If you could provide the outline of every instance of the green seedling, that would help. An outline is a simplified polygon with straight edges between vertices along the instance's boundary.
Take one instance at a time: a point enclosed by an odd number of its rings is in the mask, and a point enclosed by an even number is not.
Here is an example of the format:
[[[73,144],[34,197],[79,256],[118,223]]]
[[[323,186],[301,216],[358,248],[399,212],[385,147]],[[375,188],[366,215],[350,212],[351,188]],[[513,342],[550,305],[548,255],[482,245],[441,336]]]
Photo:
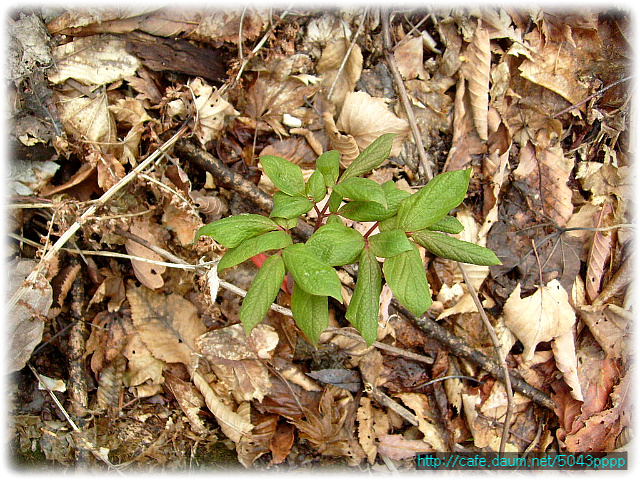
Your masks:
[[[260,156],[264,172],[278,189],[273,198],[274,206],[269,217],[252,214],[243,214],[224,218],[200,228],[195,238],[205,234],[227,248],[217,267],[220,272],[251,258],[261,257],[261,266],[243,302],[239,315],[247,334],[263,320],[289,272],[294,282],[291,299],[291,308],[296,323],[308,339],[316,346],[320,335],[328,326],[328,297],[343,302],[341,284],[335,268],[357,263],[357,281],[346,312],[346,319],[358,330],[369,346],[376,340],[381,289],[384,280],[400,303],[416,316],[422,315],[432,303],[426,272],[416,244],[441,257],[478,265],[495,265],[501,263],[491,250],[447,235],[460,233],[464,226],[450,212],[462,203],[468,189],[471,169],[441,173],[414,194],[401,190],[391,180],[381,185],[362,176],[381,165],[390,153],[394,134],[385,134],[373,142],[340,175],[340,157],[337,151],[326,152],[316,160],[316,169],[306,182],[299,166],[277,156]],[[304,243],[294,243],[290,231],[297,223],[297,218],[315,208],[318,214],[314,234]],[[361,222],[375,222],[381,232],[371,236],[372,228],[364,235],[344,225],[343,218]],[[318,206],[328,194],[329,198],[322,210]],[[383,258],[382,268],[378,259]]]

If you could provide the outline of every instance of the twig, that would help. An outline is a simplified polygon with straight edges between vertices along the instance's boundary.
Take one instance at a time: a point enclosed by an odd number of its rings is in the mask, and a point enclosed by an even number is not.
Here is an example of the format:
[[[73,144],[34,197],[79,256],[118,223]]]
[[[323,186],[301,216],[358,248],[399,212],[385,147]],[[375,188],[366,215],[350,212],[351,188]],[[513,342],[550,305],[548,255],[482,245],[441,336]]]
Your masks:
[[[550,118],[555,118],[568,112],[575,108],[579,107],[587,102],[592,99],[603,94],[608,90],[634,77],[632,75],[623,78],[599,90],[593,94],[587,97],[581,101],[568,107],[557,113]]]
[[[31,272],[22,285],[16,292],[9,301],[7,308],[9,311],[13,309],[26,292],[32,289],[38,276],[44,267],[51,261],[58,250],[65,245],[87,220],[91,218],[99,208],[106,204],[115,194],[127,185],[141,172],[174,144],[187,131],[190,118],[187,118],[180,129],[166,142],[149,156],[134,169],[105,192],[98,200],[95,204],[88,208],[74,224],[60,237],[46,254],[42,258],[38,266]]]
[[[429,180],[433,179],[433,174],[427,158],[422,140],[404,84],[402,77],[395,63],[392,52],[391,38],[389,28],[389,14],[386,8],[381,8],[382,34],[385,57],[395,81],[412,133],[417,148],[421,169],[424,176]]]
[[[332,95],[338,79],[342,73],[351,54],[356,44],[357,39],[362,32],[366,21],[366,17],[368,12],[368,7],[365,7],[362,19],[358,28],[355,34],[352,39],[349,47],[344,57],[336,75],[332,83],[329,91],[327,97],[328,101]]]
[[[507,405],[499,452],[504,452],[509,433],[510,426],[513,407],[513,391],[508,366],[504,355],[502,351],[502,345],[496,334],[494,329],[487,316],[470,279],[462,263],[458,262],[458,267],[461,272],[473,300],[477,308],[481,318],[493,344],[501,369],[507,397]]]

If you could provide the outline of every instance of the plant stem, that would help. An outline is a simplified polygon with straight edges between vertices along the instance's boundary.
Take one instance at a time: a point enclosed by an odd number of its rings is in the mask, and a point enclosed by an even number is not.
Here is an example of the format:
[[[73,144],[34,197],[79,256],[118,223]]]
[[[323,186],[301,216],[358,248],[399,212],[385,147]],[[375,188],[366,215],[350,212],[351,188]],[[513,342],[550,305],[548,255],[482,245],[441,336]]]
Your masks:
[[[376,228],[378,227],[379,223],[377,220],[374,225],[363,235],[364,239],[366,240],[375,229]]]

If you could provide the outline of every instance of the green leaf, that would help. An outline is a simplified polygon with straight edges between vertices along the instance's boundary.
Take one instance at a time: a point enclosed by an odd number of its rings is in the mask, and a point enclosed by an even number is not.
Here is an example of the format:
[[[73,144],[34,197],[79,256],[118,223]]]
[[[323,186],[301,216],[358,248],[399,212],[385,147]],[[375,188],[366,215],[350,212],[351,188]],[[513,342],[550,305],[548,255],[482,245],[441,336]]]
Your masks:
[[[228,250],[226,252],[218,264],[217,271],[232,267],[258,254],[268,250],[280,249],[284,248],[292,243],[291,237],[283,231],[272,231],[246,240],[236,247]]]
[[[467,192],[471,171],[470,169],[446,172],[436,176],[426,185],[416,193],[402,201],[398,213],[398,227],[408,232],[421,230],[440,220],[451,210],[459,205],[463,200]]]
[[[426,249],[440,257],[458,261],[464,263],[489,266],[502,264],[501,262],[491,250],[481,246],[454,238],[444,234],[427,230],[422,230],[411,234],[414,241]]]
[[[369,346],[376,340],[378,327],[379,307],[381,288],[381,271],[379,263],[372,253],[365,249],[362,253],[359,261],[357,282],[350,302],[345,315],[347,319],[361,334]]]
[[[310,248],[312,252],[329,265],[333,266],[346,265],[355,262],[364,247],[364,239],[360,232],[340,224],[326,224],[318,229],[307,241],[306,245]]]
[[[326,219],[326,225],[344,225],[342,218],[339,215],[335,214],[330,214]]]
[[[394,216],[379,222],[378,227],[381,232],[386,231],[397,229],[397,216],[394,215]]]
[[[242,214],[224,218],[204,226],[199,229],[196,233],[194,242],[202,235],[210,236],[217,242],[228,248],[234,248],[247,239],[278,228],[277,224],[269,218],[255,214]]]
[[[326,152],[319,156],[316,161],[316,165],[317,171],[320,171],[324,178],[326,187],[331,188],[337,181],[339,175],[340,161],[340,156],[338,150],[332,150],[327,152]]]
[[[326,295],[334,297],[337,301],[342,301],[341,288],[341,283],[335,269],[322,260],[305,244],[294,244],[285,248],[282,253],[286,268],[292,275],[296,283],[302,288],[310,294],[322,296]]]
[[[430,230],[440,231],[445,233],[458,234],[464,230],[464,226],[454,217],[448,215],[427,227]]]
[[[323,296],[311,295],[296,284],[291,297],[291,308],[295,321],[298,326],[313,345],[317,346],[320,334],[328,327],[328,296]]]
[[[324,178],[322,174],[319,170],[315,170],[309,178],[307,182],[306,187],[307,194],[311,196],[316,203],[320,202],[325,197],[327,192],[327,188],[325,184]]]
[[[402,201],[406,198],[410,197],[411,193],[407,192],[396,187],[395,183],[390,180],[382,184],[382,188],[387,198],[388,208],[391,210],[397,211]]]
[[[298,223],[298,221],[297,217],[292,218],[272,217],[273,220],[282,228],[287,230],[291,230],[291,229],[296,227]]]
[[[263,320],[278,293],[285,275],[285,269],[282,257],[278,253],[266,259],[259,270],[244,299],[239,313],[239,317],[245,329],[247,336],[255,326]]]
[[[379,184],[372,180],[358,177],[350,177],[334,186],[334,191],[343,197],[358,201],[368,201],[375,202],[386,208],[387,206],[387,199],[384,190]]]
[[[361,222],[372,221],[382,221],[395,215],[395,212],[384,207],[378,203],[374,202],[356,201],[351,201],[340,208],[337,213],[343,217],[352,220]]]
[[[397,300],[416,316],[420,316],[431,306],[432,302],[424,266],[418,250],[416,246],[412,244],[412,249],[390,258],[385,259],[383,266],[384,275],[387,282]]]
[[[276,187],[281,191],[289,195],[305,195],[305,185],[302,172],[300,167],[281,157],[270,155],[262,155],[259,159],[263,167],[264,171]]]
[[[372,253],[377,257],[392,257],[409,250],[412,248],[412,244],[408,239],[405,232],[401,230],[396,229],[387,231],[381,232],[368,238],[369,247]]]
[[[335,190],[331,192],[331,194],[329,198],[329,210],[331,213],[335,213],[338,209],[343,199]]]
[[[391,151],[393,141],[395,134],[384,134],[375,140],[366,148],[359,155],[348,167],[343,173],[341,177],[341,182],[351,177],[356,177],[368,172],[377,167],[388,157]]]
[[[290,219],[295,218],[307,212],[313,208],[313,202],[304,196],[297,195],[293,196],[289,195],[280,191],[276,191],[273,196],[273,201],[274,205],[270,217],[278,217]]]

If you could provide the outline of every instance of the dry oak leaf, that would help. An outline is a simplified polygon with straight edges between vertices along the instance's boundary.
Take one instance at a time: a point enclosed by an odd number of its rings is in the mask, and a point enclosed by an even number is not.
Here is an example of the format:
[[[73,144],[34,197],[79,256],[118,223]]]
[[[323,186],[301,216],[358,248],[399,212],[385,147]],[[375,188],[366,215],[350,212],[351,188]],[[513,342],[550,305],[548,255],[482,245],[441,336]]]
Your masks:
[[[144,287],[130,287],[127,291],[127,298],[131,306],[131,313],[134,326],[142,341],[155,357],[168,363],[183,363],[188,367],[192,364],[196,350],[196,339],[205,332],[206,328],[197,313],[196,307],[190,302],[177,294],[163,295]]]
[[[59,84],[71,78],[85,85],[102,85],[121,80],[128,76],[134,75],[140,64],[139,59],[125,50],[126,42],[118,37],[110,35],[98,35],[87,37],[76,37],[73,41],[52,49],[56,68],[48,69],[48,79],[55,84]]]
[[[563,373],[563,378],[567,384],[571,389],[571,396],[580,402],[584,400],[578,375],[578,363],[575,345],[573,328],[556,337],[551,343],[551,347],[558,370]]]
[[[520,282],[504,304],[504,314],[505,324],[518,338],[524,346],[523,359],[527,362],[532,359],[538,343],[552,340],[570,330],[575,322],[575,313],[569,302],[568,293],[555,278],[545,286],[538,288],[534,294],[525,298],[521,298],[521,287]]]
[[[396,133],[390,156],[397,156],[400,152],[404,140],[409,131],[408,121],[399,118],[388,109],[385,99],[370,96],[367,92],[353,92],[346,95],[340,115],[336,123],[338,129],[353,137],[361,151],[367,147],[377,138],[386,133]]]

